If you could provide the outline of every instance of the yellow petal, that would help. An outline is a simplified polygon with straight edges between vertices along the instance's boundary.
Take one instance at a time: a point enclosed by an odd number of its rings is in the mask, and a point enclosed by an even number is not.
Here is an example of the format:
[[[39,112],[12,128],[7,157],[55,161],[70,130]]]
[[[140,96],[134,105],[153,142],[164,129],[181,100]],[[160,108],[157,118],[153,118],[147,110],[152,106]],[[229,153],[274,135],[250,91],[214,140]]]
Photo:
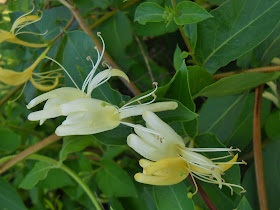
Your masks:
[[[36,21],[40,19],[42,17],[40,17],[36,15],[30,15],[26,16],[22,16],[17,19],[13,24],[11,30],[12,34],[16,28],[25,23],[28,22]]]
[[[41,44],[27,42],[19,39],[15,37],[11,38],[6,40],[5,41],[16,44],[22,45],[24,46],[36,48],[40,48],[48,46],[48,44],[47,43]]]
[[[9,39],[15,38],[14,37],[14,35],[7,31],[0,29],[0,43],[1,43]]]
[[[38,83],[31,77],[30,76],[30,80],[34,86],[35,87],[40,90],[43,91],[49,91],[53,89],[58,85],[59,81],[59,79],[57,78],[55,78],[54,83],[51,85],[43,85],[39,83]]]
[[[139,173],[134,176],[135,180],[139,182],[154,185],[171,185],[179,183],[187,177],[189,173],[186,161],[179,157],[174,157],[176,158],[168,158],[160,160],[156,162],[149,161],[142,158],[139,162],[142,167],[144,167],[143,172],[144,173]]]
[[[128,77],[123,71],[116,69],[112,69],[112,76],[118,76],[123,78],[129,82],[129,78]]]
[[[236,154],[231,160],[226,163],[228,164],[218,164],[217,166],[221,167],[225,171],[232,167],[234,164],[229,164],[232,163],[236,162],[238,158],[238,154]],[[222,171],[220,168],[219,170],[222,172]]]
[[[28,71],[21,72],[17,72],[10,70],[4,69],[0,69],[0,81],[6,84],[10,85],[14,85],[14,86],[22,84],[28,81],[28,80],[31,76],[31,73]]]

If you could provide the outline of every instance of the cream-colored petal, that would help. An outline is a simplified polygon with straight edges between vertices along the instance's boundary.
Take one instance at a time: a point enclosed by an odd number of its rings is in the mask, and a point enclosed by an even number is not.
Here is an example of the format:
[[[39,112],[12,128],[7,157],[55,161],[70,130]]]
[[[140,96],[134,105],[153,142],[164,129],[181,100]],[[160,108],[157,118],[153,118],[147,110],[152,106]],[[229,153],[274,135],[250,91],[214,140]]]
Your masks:
[[[155,131],[161,135],[161,137],[164,137],[164,140],[169,143],[180,145],[184,147],[184,143],[181,137],[167,124],[160,119],[157,115],[152,112],[148,111],[147,111],[143,113],[143,118],[152,128]]]
[[[160,140],[156,138],[157,137],[153,134],[147,132],[138,128],[134,128],[136,134],[142,139],[149,144],[156,148],[158,148],[160,145]],[[144,128],[142,125],[138,125],[139,127],[143,127]]]
[[[140,159],[139,161],[139,165],[143,168],[144,168],[148,166],[153,163],[155,162],[145,159]]]
[[[60,110],[58,107],[53,107],[55,108],[49,108],[51,109],[44,110],[33,112],[28,115],[28,120],[34,121],[41,120],[40,125],[47,119],[53,118],[57,117],[61,115]]]
[[[140,105],[137,107],[133,109],[129,109],[121,112],[120,117],[121,115],[121,119],[127,118],[128,117],[142,115],[145,111],[158,112],[170,110],[173,110],[177,108],[178,107],[178,103],[176,102],[157,102],[159,103],[155,103],[147,105]]]
[[[88,85],[87,92],[90,93],[94,90],[93,89],[97,87],[100,82],[107,78],[111,75],[112,76],[118,76],[123,78],[129,82],[129,79],[125,73],[120,70],[116,69],[108,69],[100,72],[96,75],[93,78]]]
[[[147,143],[140,138],[136,135],[134,134],[130,134],[127,138],[127,142],[128,146],[129,146],[138,153],[147,159],[152,160],[159,160],[158,155],[160,155],[153,146]]]
[[[64,103],[80,98],[85,97],[85,94],[80,90],[76,88],[68,87],[61,87],[63,88],[56,89],[49,92],[43,94],[37,97],[30,101],[27,107],[29,109],[46,100],[53,98],[58,97],[62,99]]]

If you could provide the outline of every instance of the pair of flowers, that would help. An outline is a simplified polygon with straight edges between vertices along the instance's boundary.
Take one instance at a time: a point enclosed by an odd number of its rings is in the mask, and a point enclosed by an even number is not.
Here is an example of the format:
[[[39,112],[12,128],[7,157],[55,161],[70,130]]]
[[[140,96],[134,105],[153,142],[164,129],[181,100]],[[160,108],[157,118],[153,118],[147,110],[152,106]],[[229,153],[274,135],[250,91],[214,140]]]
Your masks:
[[[0,81],[8,85],[12,85],[14,86],[18,85],[25,84],[29,81],[38,89],[43,91],[47,91],[51,90],[57,86],[59,82],[60,75],[57,70],[47,71],[49,72],[35,73],[34,71],[41,61],[47,54],[51,48],[51,44],[49,47],[46,43],[41,44],[29,42],[24,41],[16,37],[21,34],[26,34],[41,35],[43,34],[38,34],[33,32],[27,31],[22,31],[22,29],[29,25],[39,21],[43,17],[36,15],[30,15],[34,10],[34,4],[33,6],[33,10],[21,16],[15,20],[12,26],[10,31],[7,31],[0,29],[0,43],[4,42],[8,42],[28,47],[36,48],[40,48],[47,47],[43,52],[36,60],[34,63],[22,72],[16,72],[12,70],[0,68]]]
[[[224,151],[231,152],[240,150],[231,148],[187,148],[182,138],[167,124],[160,119],[154,112],[156,112],[176,109],[178,105],[176,102],[163,102],[153,103],[156,97],[157,83],[155,90],[146,95],[131,101],[119,108],[102,100],[91,98],[91,94],[94,89],[107,81],[113,76],[119,76],[129,81],[125,73],[117,69],[113,69],[107,65],[108,69],[102,71],[96,74],[96,70],[102,59],[105,48],[105,44],[100,34],[98,34],[103,44],[103,48],[101,53],[97,50],[98,58],[95,64],[89,56],[87,59],[92,62],[92,69],[86,78],[81,89],[75,84],[76,88],[69,87],[65,87],[54,90],[41,95],[31,100],[27,107],[29,109],[46,100],[43,110],[32,113],[27,118],[34,121],[39,120],[42,125],[46,119],[62,116],[68,116],[57,129],[55,133],[60,136],[93,134],[113,129],[122,124],[129,126],[134,128],[136,134],[129,135],[127,139],[127,144],[137,152],[146,158],[139,161],[140,165],[144,172],[135,174],[135,180],[142,183],[157,185],[169,185],[176,184],[182,181],[189,175],[195,180],[194,178],[207,182],[219,185],[220,189],[224,185],[228,187],[233,191],[231,187],[238,187],[244,190],[242,187],[234,184],[226,183],[221,176],[227,170],[235,164],[242,164],[245,162],[237,162],[238,155],[235,155],[229,162],[214,162],[214,160],[229,158],[232,154],[221,157],[210,159],[199,153],[202,152],[209,152]],[[146,127],[129,123],[125,119],[129,117],[141,115],[146,123]],[[142,104],[134,104],[143,99],[150,96],[155,97],[152,101]],[[189,194],[190,198],[193,195]]]

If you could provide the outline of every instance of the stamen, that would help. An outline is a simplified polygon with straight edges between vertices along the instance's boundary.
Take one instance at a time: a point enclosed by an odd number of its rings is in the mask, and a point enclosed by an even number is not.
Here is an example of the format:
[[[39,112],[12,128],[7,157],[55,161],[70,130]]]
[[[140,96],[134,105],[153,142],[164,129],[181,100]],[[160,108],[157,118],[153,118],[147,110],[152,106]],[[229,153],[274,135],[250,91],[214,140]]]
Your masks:
[[[14,99],[10,101],[8,101],[8,104],[12,103],[18,100],[22,95],[26,86],[27,82],[26,81],[19,95]]]
[[[80,90],[78,86],[75,82],[71,76],[63,66],[55,60],[47,56],[43,56],[46,58],[52,61],[61,67],[71,80],[76,87],[76,88]]]
[[[209,159],[212,161],[215,160],[224,159],[230,157],[232,157],[232,155],[227,155],[225,156],[214,158]]]
[[[155,135],[160,136],[160,134],[151,129],[145,128],[145,127],[130,123],[126,122],[122,122],[122,120],[120,123],[130,127],[136,128],[143,131],[150,133]]]
[[[189,148],[187,149],[195,152],[216,152],[221,151],[219,152],[226,151],[236,151],[240,152],[242,151],[238,148],[234,149],[231,147],[229,148]]]
[[[193,182],[195,186],[195,192],[193,193],[190,192],[187,194],[188,198],[192,199],[191,198],[198,192],[198,187],[196,182],[194,178],[192,173],[190,172],[191,177]],[[190,170],[190,165],[187,163],[189,167]]]
[[[121,112],[125,110],[133,109],[139,106],[140,105],[136,105],[130,106],[129,105],[139,101],[148,97],[152,95],[154,97],[152,101],[144,103],[145,104],[141,104],[141,105],[145,105],[153,103],[156,99],[155,91],[156,92],[158,88],[158,87],[156,82],[152,83],[155,85],[155,89],[151,92],[145,95],[131,101],[122,106],[119,110]]]

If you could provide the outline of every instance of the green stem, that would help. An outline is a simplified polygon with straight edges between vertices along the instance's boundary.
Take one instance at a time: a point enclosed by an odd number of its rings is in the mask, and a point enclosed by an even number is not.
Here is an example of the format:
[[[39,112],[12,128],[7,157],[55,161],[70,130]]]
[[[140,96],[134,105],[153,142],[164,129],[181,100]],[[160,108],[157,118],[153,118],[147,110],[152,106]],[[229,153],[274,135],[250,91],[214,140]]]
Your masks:
[[[26,158],[32,160],[36,160],[45,162],[53,164],[56,168],[59,168],[65,172],[75,180],[83,189],[89,197],[93,204],[97,210],[102,210],[102,208],[94,195],[89,188],[77,174],[69,168],[61,163],[55,160],[41,155],[33,154]],[[10,156],[0,159],[0,163],[11,159],[15,157],[16,156]]]
[[[182,37],[186,45],[189,52],[192,57],[193,60],[195,64],[198,64],[194,55],[194,51],[191,46],[185,33],[182,26],[180,25],[178,25],[179,30]],[[175,10],[175,15],[177,15],[176,5],[176,1],[175,0],[171,0],[171,1],[173,8],[174,12]]]

